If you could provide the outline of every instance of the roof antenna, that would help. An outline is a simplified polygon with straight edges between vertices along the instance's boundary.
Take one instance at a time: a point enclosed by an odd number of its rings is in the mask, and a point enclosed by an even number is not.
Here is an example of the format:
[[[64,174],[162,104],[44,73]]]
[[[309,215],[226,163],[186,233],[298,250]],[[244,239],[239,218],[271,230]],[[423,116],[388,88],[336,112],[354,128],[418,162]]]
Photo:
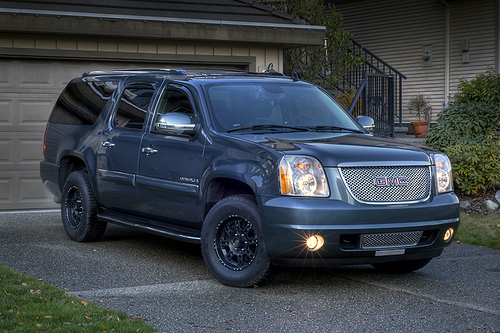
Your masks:
[[[295,81],[300,81],[300,79],[297,72],[293,72],[292,77],[294,82]]]

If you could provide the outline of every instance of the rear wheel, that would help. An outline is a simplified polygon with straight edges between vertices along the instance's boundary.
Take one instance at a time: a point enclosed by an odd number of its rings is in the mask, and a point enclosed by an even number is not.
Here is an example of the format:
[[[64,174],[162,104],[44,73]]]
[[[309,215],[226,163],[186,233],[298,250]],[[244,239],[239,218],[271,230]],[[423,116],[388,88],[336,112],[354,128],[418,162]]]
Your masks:
[[[204,261],[211,272],[219,281],[227,285],[238,287],[249,287],[262,282],[266,279],[270,271],[270,260],[266,252],[261,225],[260,217],[257,211],[257,207],[253,197],[244,195],[236,195],[225,198],[213,206],[207,215],[202,228],[202,238],[201,242]]]
[[[421,259],[419,260],[415,260],[403,261],[383,263],[373,264],[371,265],[378,270],[389,273],[409,273],[422,268],[428,264],[432,259]]]
[[[63,224],[66,232],[70,239],[81,242],[89,242],[99,240],[102,236],[108,223],[97,220],[97,206],[88,175],[85,171],[75,171],[70,174],[67,179],[63,188],[61,202],[61,211]]]

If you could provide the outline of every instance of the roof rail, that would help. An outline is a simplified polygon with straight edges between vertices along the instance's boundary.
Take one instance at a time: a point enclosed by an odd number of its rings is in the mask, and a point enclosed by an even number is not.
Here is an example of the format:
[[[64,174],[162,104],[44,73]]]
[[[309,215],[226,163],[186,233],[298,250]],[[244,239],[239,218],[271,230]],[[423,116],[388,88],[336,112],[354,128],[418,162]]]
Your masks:
[[[235,69],[213,68],[198,68],[195,67],[191,68],[187,68],[183,69],[187,72],[188,75],[202,76],[205,75],[226,75],[230,74],[239,75],[249,75],[270,76],[286,76],[282,73],[278,72],[273,69],[269,71],[257,72],[242,70]]]
[[[91,71],[83,73],[82,77],[94,76],[105,75],[117,75],[130,74],[128,75],[137,74],[158,74],[181,75],[187,75],[187,72],[183,69],[117,69],[113,70],[101,70]]]
[[[153,69],[155,68],[147,69],[123,69],[101,70],[91,71],[83,73],[82,77],[106,75],[145,75],[149,74],[168,75],[178,75],[196,77],[204,76],[231,75],[273,76],[278,76],[282,77],[286,75],[283,74],[274,70],[271,65],[266,72],[255,72],[235,69],[213,68],[206,68],[190,67],[183,69],[182,68],[176,69]]]

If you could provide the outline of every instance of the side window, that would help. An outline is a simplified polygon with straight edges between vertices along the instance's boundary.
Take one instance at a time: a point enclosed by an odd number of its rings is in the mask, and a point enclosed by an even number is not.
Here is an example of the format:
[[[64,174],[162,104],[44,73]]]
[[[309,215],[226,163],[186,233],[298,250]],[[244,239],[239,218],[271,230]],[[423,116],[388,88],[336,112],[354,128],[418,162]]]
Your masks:
[[[154,131],[159,129],[155,126],[160,118],[168,114],[182,114],[189,117],[191,124],[195,123],[195,114],[189,98],[186,94],[179,90],[167,89],[163,95],[160,101],[156,115],[155,114]]]
[[[114,119],[113,126],[130,129],[142,129],[144,122],[146,118],[148,109],[155,90],[154,84],[150,83],[132,83],[126,87],[120,99]]]
[[[57,101],[49,118],[49,122],[58,123],[80,125],[92,125],[97,119],[118,85],[118,82],[92,81],[80,81],[78,82],[72,81],[65,89]]]

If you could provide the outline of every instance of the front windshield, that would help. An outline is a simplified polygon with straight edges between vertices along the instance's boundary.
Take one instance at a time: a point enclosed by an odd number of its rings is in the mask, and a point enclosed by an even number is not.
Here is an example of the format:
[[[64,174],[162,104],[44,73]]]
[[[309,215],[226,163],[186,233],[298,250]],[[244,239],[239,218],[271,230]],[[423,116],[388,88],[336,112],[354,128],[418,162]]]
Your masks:
[[[303,82],[264,82],[226,82],[206,85],[205,89],[210,107],[212,121],[216,130],[220,132],[230,132],[238,130],[257,129],[262,130],[281,127],[290,129],[331,130],[342,130],[363,131],[358,125],[338,103],[330,96],[317,87]]]

